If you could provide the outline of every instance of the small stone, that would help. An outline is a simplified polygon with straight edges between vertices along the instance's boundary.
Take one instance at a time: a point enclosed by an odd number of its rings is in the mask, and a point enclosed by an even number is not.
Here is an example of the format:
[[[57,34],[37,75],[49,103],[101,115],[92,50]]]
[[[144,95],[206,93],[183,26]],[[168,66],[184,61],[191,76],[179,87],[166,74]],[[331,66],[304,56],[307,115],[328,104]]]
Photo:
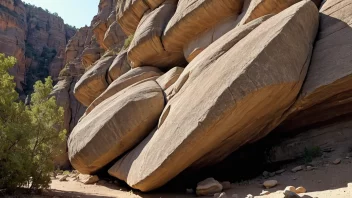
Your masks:
[[[278,184],[277,180],[268,180],[263,183],[263,184],[267,189],[270,188],[274,187]]]
[[[70,175],[65,175],[59,179],[60,182],[65,181],[67,181],[67,179],[69,176]]]
[[[334,164],[336,165],[341,163],[341,158],[338,158],[334,160],[333,163]]]
[[[265,171],[261,174],[265,177],[269,177],[269,174],[271,174],[267,171]]]
[[[82,183],[87,184],[95,184],[99,181],[99,177],[95,175],[90,175],[80,174],[79,177],[79,179]]]
[[[112,181],[107,182],[110,184],[111,184],[114,182]]]
[[[285,195],[284,198],[299,198],[301,197],[294,192],[290,191],[285,190],[287,191],[284,191],[283,195],[284,194]]]
[[[280,174],[286,171],[285,169],[281,169],[275,172],[276,174]]]
[[[269,173],[269,175],[270,177],[274,177],[276,175],[275,172],[271,172],[273,173]]]
[[[231,188],[231,183],[228,181],[223,181],[225,182],[221,182],[221,184],[223,188],[223,190],[226,190]]]
[[[295,173],[296,172],[303,170],[303,166],[301,165],[299,166],[298,166],[292,169],[291,171]]]
[[[263,190],[260,194],[261,196],[270,194],[270,192],[269,191],[265,191]]]
[[[283,190],[286,191],[290,191],[295,192],[296,190],[297,189],[293,186],[288,186]]]
[[[221,184],[216,180],[213,178],[208,178],[202,181],[197,184],[196,193],[197,195],[202,196],[202,195],[207,196],[211,196],[215,194],[215,193],[219,193],[221,192],[223,188]]]
[[[315,169],[315,167],[309,166],[307,166],[306,169],[307,171],[311,171],[311,170]]]
[[[254,198],[254,196],[250,194],[249,194],[245,197],[248,198]]]
[[[235,198],[239,198],[237,194],[232,194],[232,196],[230,197]]]
[[[297,188],[296,187],[295,191],[297,194],[304,193],[306,193],[307,190],[303,187],[301,186]]]
[[[218,193],[214,194],[214,198],[227,198],[227,194],[224,192],[220,193]]]
[[[100,180],[96,182],[98,183],[96,184],[100,185],[104,185],[108,182],[104,180]]]
[[[186,189],[186,192],[189,194],[193,194],[194,193],[193,189]]]
[[[112,183],[117,184],[119,183],[118,180],[116,180]]]

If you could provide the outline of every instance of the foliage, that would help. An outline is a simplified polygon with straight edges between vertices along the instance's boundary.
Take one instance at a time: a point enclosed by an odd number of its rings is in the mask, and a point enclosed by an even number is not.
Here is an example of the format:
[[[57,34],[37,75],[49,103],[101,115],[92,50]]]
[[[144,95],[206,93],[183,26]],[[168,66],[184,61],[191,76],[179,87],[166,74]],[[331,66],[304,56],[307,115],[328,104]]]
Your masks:
[[[9,75],[8,71],[15,63],[15,59],[11,57],[6,58],[4,54],[0,54],[0,189],[6,189],[11,191],[18,187],[28,186],[32,189],[47,188],[50,181],[50,174],[54,169],[52,160],[55,154],[60,154],[58,149],[60,144],[62,144],[66,132],[63,125],[63,109],[57,106],[54,97],[48,98],[52,88],[52,81],[50,77],[46,79],[45,84],[40,81],[35,83],[30,106],[26,107],[22,102],[18,102],[18,95],[15,89],[14,77]]]
[[[133,34],[129,36],[128,37],[125,41],[124,44],[124,49],[127,49],[130,45],[133,39],[134,35]]]
[[[314,158],[319,157],[322,155],[322,151],[321,151],[320,147],[313,147],[311,148],[305,148],[304,151],[304,159],[305,163],[307,163],[311,162]]]

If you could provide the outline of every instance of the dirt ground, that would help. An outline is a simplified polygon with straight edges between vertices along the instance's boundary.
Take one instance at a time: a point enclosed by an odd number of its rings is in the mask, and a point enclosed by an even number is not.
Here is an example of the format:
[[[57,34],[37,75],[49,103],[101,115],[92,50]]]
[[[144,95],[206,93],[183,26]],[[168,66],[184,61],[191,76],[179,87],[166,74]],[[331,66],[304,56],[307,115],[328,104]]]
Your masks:
[[[302,186],[307,189],[307,193],[299,195],[307,198],[311,197],[326,198],[352,198],[352,158],[348,157],[342,157],[341,163],[335,165],[333,162],[336,156],[328,158],[320,158],[313,160],[312,165],[316,168],[312,170],[304,170],[294,173],[290,170],[296,166],[301,165],[298,161],[294,163],[288,164],[281,168],[285,169],[286,171],[269,178],[265,178],[261,175],[256,178],[238,183],[231,184],[231,189],[225,191],[229,198],[234,194],[237,194],[239,198],[245,198],[248,194],[252,194],[254,197],[273,198],[283,198],[283,191],[286,186]],[[196,194],[187,194],[186,191],[173,194],[156,192],[152,193],[143,194],[137,191],[132,191],[131,189],[120,187],[121,185],[105,182],[99,182],[98,184],[90,185],[85,185],[79,182],[75,181],[71,178],[69,181],[61,182],[57,179],[53,180],[50,190],[43,194],[47,197],[70,197],[93,198],[101,197],[106,198],[110,197],[127,198],[143,197],[146,198],[181,198],[196,197]],[[277,180],[279,184],[275,187],[270,189],[264,189],[262,183],[266,180],[270,180],[272,179]],[[269,195],[259,196],[263,189],[272,192]]]

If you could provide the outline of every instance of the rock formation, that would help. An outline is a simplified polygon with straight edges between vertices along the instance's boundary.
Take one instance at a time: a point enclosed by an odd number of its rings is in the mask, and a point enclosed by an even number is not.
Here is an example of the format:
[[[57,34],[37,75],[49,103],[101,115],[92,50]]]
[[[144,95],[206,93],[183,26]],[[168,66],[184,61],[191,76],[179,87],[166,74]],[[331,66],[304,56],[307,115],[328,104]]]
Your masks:
[[[1,2],[0,17],[8,22],[0,22],[0,46],[20,59],[13,72],[20,73],[15,82],[24,84],[27,65],[34,69],[38,59],[25,57],[26,50],[32,48],[51,57],[48,72],[58,81],[52,93],[65,111],[65,126],[71,132],[67,142],[67,152],[60,160],[60,166],[67,159],[79,172],[92,174],[99,171],[105,171],[136,189],[148,191],[161,187],[186,169],[192,170],[216,164],[245,145],[249,145],[273,136],[287,139],[271,144],[270,159],[277,162],[293,159],[302,155],[304,148],[334,149],[340,146],[346,147],[351,137],[346,131],[350,127],[351,103],[351,82],[352,0],[326,0],[322,3],[318,0],[110,0],[100,0],[98,14],[94,17],[90,26],[81,28],[73,37],[73,32],[65,29],[58,18],[45,16],[33,8],[26,8],[20,1],[9,0]],[[50,21],[50,34],[46,34],[43,21]],[[41,34],[45,39],[36,42]],[[213,189],[206,184],[203,190]],[[33,41],[24,42],[27,37]],[[333,131],[339,131],[338,137]],[[54,56],[52,49],[57,49]],[[63,68],[58,75],[59,67]]]
[[[34,82],[40,79],[42,80],[47,76],[51,75],[56,83],[59,73],[63,67],[65,55],[64,51],[69,39],[75,34],[76,30],[69,26],[64,24],[64,22],[61,18],[42,9],[28,4],[24,4],[21,0],[5,0],[0,2],[0,52],[16,57],[17,63],[10,73],[15,76],[16,87],[22,100],[33,91],[32,89]]]

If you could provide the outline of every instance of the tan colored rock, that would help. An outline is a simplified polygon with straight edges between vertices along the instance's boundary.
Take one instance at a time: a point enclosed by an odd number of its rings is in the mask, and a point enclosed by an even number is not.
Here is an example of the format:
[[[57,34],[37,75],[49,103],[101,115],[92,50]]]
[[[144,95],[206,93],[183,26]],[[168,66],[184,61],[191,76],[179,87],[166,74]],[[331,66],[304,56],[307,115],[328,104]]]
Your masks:
[[[100,48],[96,47],[87,47],[89,48],[85,48],[82,54],[82,62],[85,67],[86,68],[87,68],[97,61],[100,58],[102,51]]]
[[[185,61],[184,58],[183,53],[178,52],[174,53],[165,51],[161,41],[161,37],[166,26],[170,19],[173,15],[176,9],[177,5],[177,0],[166,0],[163,4],[154,10],[150,12],[146,12],[139,24],[135,33],[132,41],[129,47],[128,53],[128,57],[131,62],[131,67],[137,67],[145,65],[155,66],[160,67],[169,67],[177,65],[184,65]]]
[[[189,64],[175,84],[179,84],[177,94],[168,102],[159,121],[158,129],[147,137],[137,146],[121,159],[109,170],[110,174],[128,183],[131,187],[144,191],[149,191],[160,187],[188,167],[203,157],[203,165],[207,165],[222,159],[246,143],[266,135],[281,121],[281,117],[295,100],[303,81],[310,58],[313,43],[318,26],[318,12],[316,6],[310,1],[303,1],[270,18],[233,46],[231,42],[233,30],[226,34],[211,45]]]
[[[282,11],[301,0],[251,0],[249,4],[248,8],[246,8],[244,15],[240,17],[241,21],[237,24],[241,25],[245,24],[253,20],[269,14],[276,14]]]
[[[235,27],[238,23],[237,19],[238,15],[233,15],[235,16],[231,16],[207,31],[199,35],[194,39],[186,45],[183,47],[184,56],[188,62],[190,62],[201,52],[205,49],[212,43],[216,40]]]
[[[184,46],[198,35],[206,31],[207,29],[212,27],[221,21],[240,12],[243,4],[243,0],[180,0],[177,6],[177,10],[167,25],[162,38],[163,45],[166,51],[171,52],[182,52]]]
[[[296,187],[295,191],[297,194],[304,193],[306,193],[307,190],[303,187],[301,186],[297,188]]]
[[[78,176],[78,180],[84,184],[94,184],[98,182],[99,181],[99,177],[96,175],[95,175],[79,174]]]
[[[303,168],[303,165],[299,165],[301,166],[297,166],[290,170],[295,173],[296,172],[303,170],[304,166]]]
[[[320,10],[320,27],[315,44],[311,62],[307,76],[299,97],[293,108],[291,108],[289,117],[281,126],[278,130],[286,132],[298,130],[301,128],[326,121],[352,112],[351,97],[352,99],[352,88],[350,85],[352,82],[352,69],[351,65],[352,57],[350,53],[352,49],[352,0],[341,0],[335,1],[331,0],[327,0],[322,6]]]
[[[134,84],[151,78],[155,79],[159,77],[162,73],[158,68],[152,67],[140,67],[142,68],[137,68],[130,70],[111,83],[108,88],[93,101],[89,106],[86,111],[86,114],[90,113],[93,109],[105,100],[126,88]]]
[[[169,87],[175,83],[181,74],[184,69],[185,68],[179,67],[174,67],[164,74],[158,78],[157,77],[156,81],[161,87],[164,90],[168,89]]]
[[[122,30],[119,24],[115,21],[109,26],[104,36],[103,42],[105,46],[109,49],[119,50],[123,48],[124,42],[127,37],[125,33]]]
[[[338,158],[334,160],[333,163],[334,164],[336,165],[341,163],[342,159],[340,158]]]
[[[95,109],[78,123],[72,132],[68,140],[68,149],[70,162],[75,169],[82,173],[87,174],[93,173],[109,163],[114,159],[133,147],[147,135],[156,125],[159,117],[164,107],[164,99],[162,90],[158,84],[154,81],[147,81],[147,82],[132,86],[114,95],[102,103]]]
[[[211,195],[211,196],[215,194],[215,193],[219,193],[221,192],[223,188],[221,184],[216,180],[213,178],[208,178],[202,181],[197,184],[196,193],[199,196],[207,196]]]
[[[128,62],[127,57],[127,51],[125,50],[118,54],[112,63],[109,69],[108,74],[108,81],[110,84],[119,77],[130,70],[131,70],[131,68]]]
[[[144,13],[149,9],[154,9],[166,0],[121,0],[117,2],[116,8],[117,20],[124,32],[128,35],[130,35],[134,33]]]
[[[109,85],[107,81],[106,76],[108,70],[112,63],[115,58],[115,56],[109,56],[101,58],[99,61],[97,61],[93,67],[92,67],[86,72],[84,74],[76,84],[74,90],[74,94],[77,100],[83,104],[83,105],[88,106],[102,93],[103,93],[108,86]]]
[[[288,186],[283,190],[286,191],[296,192],[296,188],[293,186]]]
[[[263,185],[263,186],[267,188],[267,189],[275,187],[278,183],[278,181],[276,180],[268,180],[264,182]]]

